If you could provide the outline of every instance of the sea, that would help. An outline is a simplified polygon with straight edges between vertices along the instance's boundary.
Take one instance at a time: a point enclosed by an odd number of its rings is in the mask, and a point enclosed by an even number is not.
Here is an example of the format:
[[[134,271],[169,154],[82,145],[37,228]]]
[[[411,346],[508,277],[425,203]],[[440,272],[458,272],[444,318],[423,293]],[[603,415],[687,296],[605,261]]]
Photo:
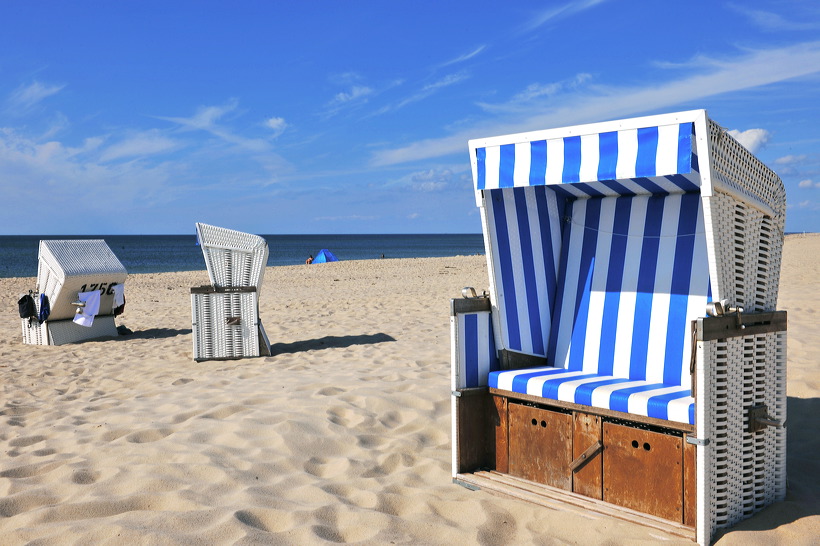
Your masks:
[[[269,244],[268,266],[275,266],[303,264],[309,255],[316,256],[320,249],[328,249],[340,260],[416,258],[485,254],[482,234],[387,234],[377,235],[355,234],[334,234],[330,235],[262,235]],[[0,278],[15,277],[35,277],[37,272],[39,241],[43,239],[104,239],[129,273],[148,273],[205,270],[203,255],[194,234],[186,235],[105,235],[83,236],[40,236],[34,235],[0,236]]]

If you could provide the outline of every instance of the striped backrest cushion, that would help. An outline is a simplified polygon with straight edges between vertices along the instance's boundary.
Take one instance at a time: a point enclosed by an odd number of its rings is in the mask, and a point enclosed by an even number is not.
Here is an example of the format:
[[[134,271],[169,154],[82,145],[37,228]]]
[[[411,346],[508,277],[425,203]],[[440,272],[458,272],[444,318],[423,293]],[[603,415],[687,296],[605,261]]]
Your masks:
[[[691,350],[690,321],[704,314],[709,287],[709,277],[700,193],[622,196],[614,198],[577,199],[568,203],[567,222],[563,230],[555,299],[548,342],[547,358],[551,365],[586,372],[682,386],[689,372],[688,365]]]
[[[545,357],[555,300],[559,257],[561,253],[562,221],[567,200],[544,185],[494,190],[486,193],[486,210],[492,263],[500,328],[501,348]]]

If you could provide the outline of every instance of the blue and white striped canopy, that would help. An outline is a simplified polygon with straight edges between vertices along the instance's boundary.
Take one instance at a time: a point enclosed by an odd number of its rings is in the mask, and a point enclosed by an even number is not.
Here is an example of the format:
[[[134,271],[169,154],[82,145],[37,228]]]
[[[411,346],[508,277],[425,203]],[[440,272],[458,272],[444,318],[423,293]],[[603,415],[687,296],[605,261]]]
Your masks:
[[[548,185],[562,185],[558,191],[569,197],[593,197],[650,194],[657,195],[697,191],[701,185],[693,139],[694,123],[685,122],[638,128],[537,140],[524,139],[520,142],[493,144],[475,148],[475,184],[476,190]]]

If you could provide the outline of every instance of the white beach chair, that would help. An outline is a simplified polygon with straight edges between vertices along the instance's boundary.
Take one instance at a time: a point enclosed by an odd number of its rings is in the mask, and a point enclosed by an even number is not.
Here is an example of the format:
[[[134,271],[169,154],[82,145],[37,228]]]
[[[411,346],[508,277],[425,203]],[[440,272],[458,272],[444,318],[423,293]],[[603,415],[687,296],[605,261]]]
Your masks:
[[[728,527],[786,496],[786,313],[776,311],[786,200],[782,181],[701,110],[475,140],[469,143],[477,202],[481,213],[489,273],[489,297],[475,297],[472,290],[451,304],[454,481],[470,487],[495,490],[549,505],[555,498],[584,508],[634,520],[709,544],[717,530]]]
[[[36,320],[21,319],[24,344],[49,345],[59,345],[107,336],[118,336],[114,320],[113,307],[115,286],[124,284],[128,272],[103,240],[44,240],[40,242],[36,294],[44,294],[47,298],[51,311],[46,321],[40,323]],[[78,325],[73,319],[79,310],[78,293],[100,291],[100,302],[99,311],[90,327]],[[35,297],[38,313],[40,302],[39,297]]]
[[[191,288],[194,360],[205,360],[234,359],[253,356],[270,355],[270,344],[259,317],[258,302],[269,252],[267,243],[262,237],[228,229],[197,223],[196,228],[198,240],[201,246],[212,285]]]

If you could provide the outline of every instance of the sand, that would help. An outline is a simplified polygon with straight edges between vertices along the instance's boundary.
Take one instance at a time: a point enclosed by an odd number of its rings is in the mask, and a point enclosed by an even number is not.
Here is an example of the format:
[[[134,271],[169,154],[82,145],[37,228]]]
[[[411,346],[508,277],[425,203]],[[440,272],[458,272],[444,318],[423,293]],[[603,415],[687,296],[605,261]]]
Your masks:
[[[273,345],[274,357],[197,363],[193,362],[189,287],[208,283],[205,272],[130,275],[127,285],[128,309],[118,321],[134,331],[134,335],[59,347],[23,346],[15,297],[35,284],[34,279],[0,279],[0,544],[307,544],[329,542],[376,544],[575,544],[689,542],[624,521],[575,510],[552,510],[450,483],[449,298],[460,296],[461,286],[487,287],[485,258],[474,257],[340,262],[320,265],[268,268],[260,300],[261,315]],[[789,311],[789,491],[786,499],[721,535],[719,544],[816,544],[820,535],[820,385],[817,310],[820,306],[820,235],[787,238],[779,307]]]

